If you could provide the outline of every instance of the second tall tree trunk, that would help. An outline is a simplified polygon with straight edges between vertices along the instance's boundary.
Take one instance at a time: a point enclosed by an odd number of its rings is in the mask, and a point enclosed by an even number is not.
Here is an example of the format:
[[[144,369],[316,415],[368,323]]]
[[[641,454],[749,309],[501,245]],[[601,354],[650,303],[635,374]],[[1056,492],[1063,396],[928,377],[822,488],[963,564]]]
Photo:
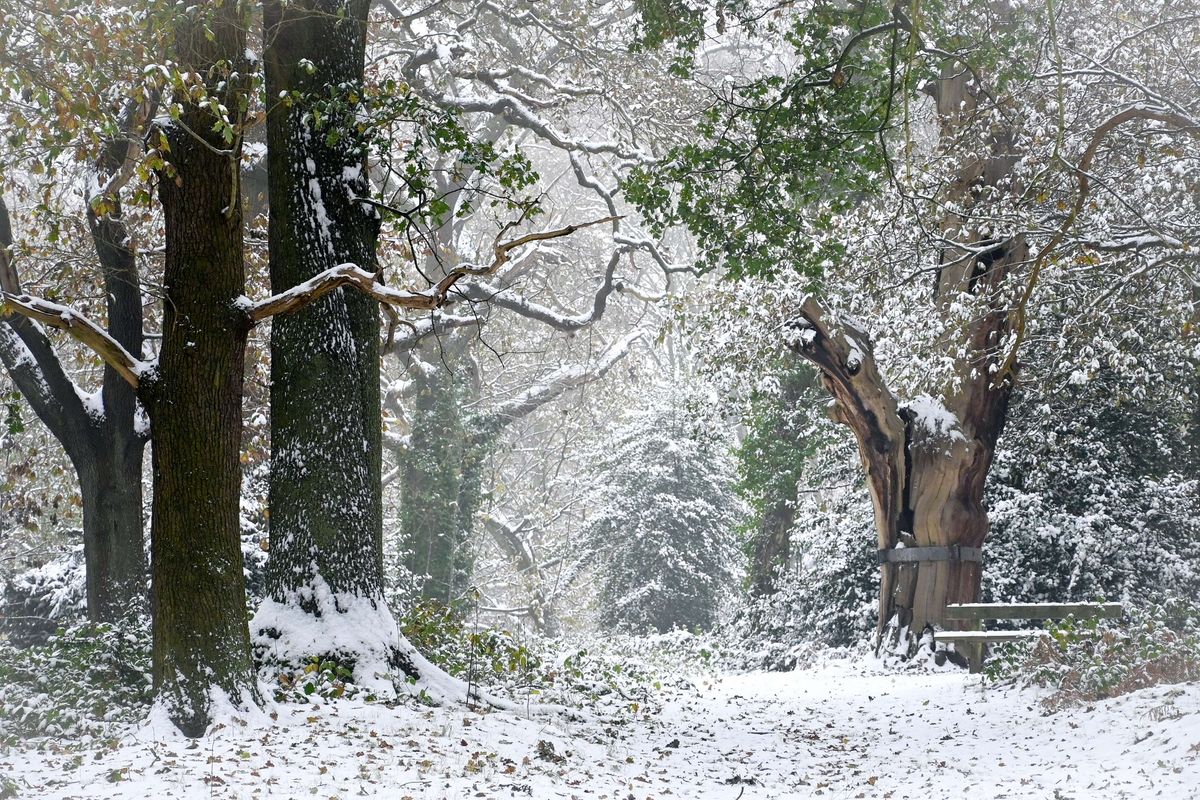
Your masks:
[[[343,288],[296,312],[274,318],[271,342],[271,392],[272,458],[269,489],[270,551],[267,574],[269,597],[253,623],[261,658],[291,664],[311,656],[327,656],[355,667],[358,681],[372,680],[378,672],[411,668],[400,655],[401,638],[383,598],[379,310],[375,300]],[[348,262],[373,272],[380,221],[373,208],[359,199],[370,197],[366,145],[353,131],[361,106],[368,0],[310,0],[288,3],[270,0],[264,6],[264,56],[268,97],[290,99],[273,105],[268,115],[269,241],[272,292],[283,292],[331,267]]]

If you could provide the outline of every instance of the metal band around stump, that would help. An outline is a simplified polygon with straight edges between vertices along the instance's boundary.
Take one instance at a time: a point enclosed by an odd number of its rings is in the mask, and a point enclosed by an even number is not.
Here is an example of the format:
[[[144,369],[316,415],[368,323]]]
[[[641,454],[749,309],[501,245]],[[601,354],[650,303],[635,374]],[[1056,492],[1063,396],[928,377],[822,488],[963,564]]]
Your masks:
[[[965,547],[957,545],[944,546],[908,547],[877,550],[877,564],[952,561],[965,561],[982,562],[982,549],[977,547]]]

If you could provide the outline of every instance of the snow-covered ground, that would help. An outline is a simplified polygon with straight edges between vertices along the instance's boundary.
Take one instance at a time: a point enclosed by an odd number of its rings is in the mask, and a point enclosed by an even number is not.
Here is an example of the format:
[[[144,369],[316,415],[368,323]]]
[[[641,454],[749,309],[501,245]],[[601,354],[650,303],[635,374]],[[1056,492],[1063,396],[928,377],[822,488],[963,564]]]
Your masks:
[[[809,798],[1024,798],[1037,799],[1200,798],[1200,684],[1161,687],[1089,706],[1045,714],[1036,692],[982,685],[979,679],[957,672],[896,674],[870,661],[843,660],[791,673],[754,674],[698,679],[692,690],[664,689],[658,709],[617,727],[603,721],[496,711],[481,713],[461,707],[384,706],[345,701],[325,706],[273,706],[274,718],[233,721],[195,743],[176,737],[165,723],[153,722],[119,740],[82,752],[73,748],[13,749],[0,753],[0,773],[16,780],[22,797],[41,798],[390,798],[574,798],[590,800]]]

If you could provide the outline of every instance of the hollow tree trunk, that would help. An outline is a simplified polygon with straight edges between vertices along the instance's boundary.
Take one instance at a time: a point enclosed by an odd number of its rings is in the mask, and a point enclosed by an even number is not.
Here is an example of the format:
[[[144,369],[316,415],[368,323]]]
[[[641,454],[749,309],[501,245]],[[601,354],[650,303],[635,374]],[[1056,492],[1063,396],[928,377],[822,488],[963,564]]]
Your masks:
[[[165,218],[166,247],[163,339],[157,373],[142,380],[141,390],[153,424],[152,582],[154,603],[153,668],[155,689],[171,718],[186,736],[201,736],[209,725],[214,695],[220,691],[234,704],[255,703],[257,690],[250,655],[239,525],[241,410],[247,320],[234,304],[245,288],[241,216],[237,182],[240,142],[230,145],[212,130],[216,120],[206,108],[186,104],[179,124],[167,124],[173,173],[160,174],[159,191]],[[211,90],[227,108],[237,109],[245,89],[245,5],[234,2],[194,9],[178,23],[175,45],[177,61],[207,78]],[[241,71],[231,75],[221,64]]]
[[[359,681],[391,666],[413,671],[400,652],[406,646],[383,599],[379,310],[375,300],[342,288],[298,311],[274,318],[271,341],[271,420],[273,452],[269,482],[270,540],[267,586],[270,597],[255,618],[256,647],[262,657],[291,663],[313,655],[330,655],[355,667]],[[292,102],[271,105],[267,120],[269,191],[269,249],[272,292],[280,293],[331,267],[348,262],[374,271],[380,220],[371,207],[358,199],[370,197],[366,144],[354,134],[363,78],[369,0],[269,0],[264,7],[264,56],[268,97],[290,96]],[[376,640],[369,645],[355,638],[356,630],[371,629]],[[326,123],[318,124],[313,111],[319,111]]]
[[[984,486],[1006,415],[1012,388],[1012,373],[1004,369],[1013,298],[1006,282],[1030,257],[1023,234],[997,239],[987,204],[1006,193],[1021,194],[1012,176],[1018,157],[1015,132],[999,124],[980,129],[978,77],[955,62],[946,62],[940,79],[930,85],[942,138],[980,142],[980,152],[963,160],[942,193],[946,215],[938,222],[945,242],[958,243],[944,246],[933,289],[936,306],[951,324],[944,348],[956,367],[943,395],[901,404],[887,387],[876,366],[869,337],[847,321],[830,320],[815,299],[804,302],[790,345],[821,370],[823,383],[834,397],[833,416],[854,430],[874,506],[880,561],[879,634],[890,624],[907,650],[926,629],[945,627],[945,605],[979,600],[982,548],[989,529],[983,498]],[[960,317],[964,305],[973,309],[967,318]]]
[[[968,335],[972,354],[959,365],[960,391],[940,399],[925,397],[905,405],[896,399],[877,370],[869,337],[846,321],[831,320],[815,299],[805,301],[789,344],[821,370],[823,383],[834,397],[833,416],[854,431],[873,504],[881,563],[877,630],[880,635],[891,624],[903,646],[910,649],[926,627],[944,628],[946,604],[976,601],[979,597],[981,548],[987,536],[988,522],[983,500],[984,485],[1007,408],[1011,385],[1007,378],[995,384],[990,366],[996,363],[995,343],[1002,340],[1008,318],[1001,308],[978,317]],[[1023,243],[1012,242],[1004,259],[995,261],[997,277],[1006,264],[1024,261]]]

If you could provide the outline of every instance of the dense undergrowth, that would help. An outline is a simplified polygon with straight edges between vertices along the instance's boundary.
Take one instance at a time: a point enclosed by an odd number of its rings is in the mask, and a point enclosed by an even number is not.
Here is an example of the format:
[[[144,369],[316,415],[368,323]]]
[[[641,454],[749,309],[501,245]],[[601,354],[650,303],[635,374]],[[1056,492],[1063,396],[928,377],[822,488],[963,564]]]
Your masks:
[[[1153,686],[1200,680],[1200,605],[1172,604],[1132,610],[1129,621],[1114,624],[1099,620],[1067,620],[1048,626],[1049,634],[1024,643],[1014,643],[995,649],[986,664],[985,675],[992,681],[1047,688],[1051,690],[1042,702],[1048,710],[1095,702]]]
[[[689,676],[713,671],[721,657],[710,639],[680,631],[647,637],[590,638],[585,642],[560,639],[546,640],[506,630],[472,626],[464,616],[431,604],[417,604],[401,621],[406,636],[436,665],[468,684],[473,693],[521,709],[547,706],[579,711],[609,724],[622,724],[659,710],[664,689],[689,687]],[[0,745],[34,741],[84,745],[113,736],[145,717],[152,701],[150,626],[146,617],[135,617],[115,625],[68,624],[42,644],[22,648],[0,637]],[[278,703],[327,703],[354,699],[364,702],[408,702],[401,698],[382,697],[354,683],[350,666],[316,656],[285,671],[268,664],[259,669],[265,695]],[[416,702],[433,702],[418,692]]]
[[[136,722],[145,715],[152,699],[150,625],[146,617],[137,615],[113,625],[77,623],[59,629],[45,643],[22,649],[0,639],[0,743],[11,745],[23,739],[40,737],[82,743],[109,735],[118,726]]]
[[[400,622],[407,638],[438,666],[487,695],[520,707],[549,706],[578,710],[619,723],[657,710],[664,689],[688,687],[692,676],[713,672],[729,658],[715,638],[681,631],[643,636],[590,636],[586,638],[539,638],[520,631],[473,626],[466,615],[455,613],[437,604],[417,603]]]

